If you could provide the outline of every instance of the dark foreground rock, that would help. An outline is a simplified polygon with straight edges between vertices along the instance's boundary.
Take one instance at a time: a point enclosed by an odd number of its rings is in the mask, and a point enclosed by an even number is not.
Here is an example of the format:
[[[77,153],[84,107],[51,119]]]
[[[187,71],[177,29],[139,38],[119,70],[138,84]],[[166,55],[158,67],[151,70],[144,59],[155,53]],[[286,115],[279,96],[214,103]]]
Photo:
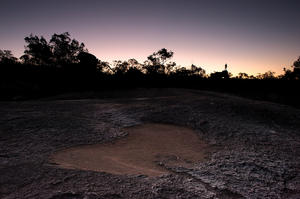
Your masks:
[[[288,106],[251,100],[222,94],[190,90],[170,89],[136,89],[138,90],[103,93],[93,95],[89,92],[88,97],[97,99],[88,99],[82,94],[77,96],[75,101],[71,94],[49,99],[19,102],[0,102],[0,198],[158,198],[300,198],[300,110]],[[195,130],[199,137],[208,141],[215,150],[205,162],[198,163],[192,168],[176,167],[165,162],[159,163],[175,173],[152,178],[142,175],[116,175],[100,172],[67,169],[63,169],[51,163],[49,157],[58,150],[74,146],[113,141],[127,135],[121,128],[150,122],[173,123],[187,126]]]

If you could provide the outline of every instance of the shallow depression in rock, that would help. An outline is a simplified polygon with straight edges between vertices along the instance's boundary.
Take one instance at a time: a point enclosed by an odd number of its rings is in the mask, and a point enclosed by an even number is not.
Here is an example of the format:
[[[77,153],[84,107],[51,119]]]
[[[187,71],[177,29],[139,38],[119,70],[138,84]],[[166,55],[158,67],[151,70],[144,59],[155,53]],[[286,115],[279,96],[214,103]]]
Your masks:
[[[127,136],[118,140],[113,143],[104,143],[93,145],[82,146],[74,147],[59,151],[51,157],[51,161],[64,168],[74,169],[91,170],[105,172],[116,174],[131,174],[135,175],[142,174],[150,176],[158,176],[164,173],[171,173],[163,165],[175,166],[192,167],[195,163],[203,161],[204,158],[209,155],[208,145],[195,134],[192,129],[178,125],[162,124],[150,123],[124,128],[123,130],[129,133]]]

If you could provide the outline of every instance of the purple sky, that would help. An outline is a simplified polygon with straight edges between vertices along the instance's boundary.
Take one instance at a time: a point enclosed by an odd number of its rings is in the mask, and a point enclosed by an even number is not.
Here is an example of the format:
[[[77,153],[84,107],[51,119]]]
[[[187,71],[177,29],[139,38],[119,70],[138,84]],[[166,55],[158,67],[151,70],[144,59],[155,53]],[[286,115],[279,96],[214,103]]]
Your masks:
[[[223,70],[226,62],[229,71],[236,75],[240,72],[245,72],[254,76],[258,73],[263,73],[269,70],[275,71],[277,75],[282,74],[284,67],[289,68],[300,55],[300,28],[299,24],[300,14],[300,0],[205,0],[112,0],[11,0],[7,1],[0,1],[0,50],[11,50],[15,57],[19,57],[23,54],[25,42],[24,38],[31,34],[44,37],[48,42],[54,33],[60,34],[68,31],[72,38],[84,43],[90,52],[102,61],[125,60],[135,58],[142,64],[150,54],[164,48],[174,51],[173,61],[182,66],[189,67],[192,63],[203,68],[209,73]]]

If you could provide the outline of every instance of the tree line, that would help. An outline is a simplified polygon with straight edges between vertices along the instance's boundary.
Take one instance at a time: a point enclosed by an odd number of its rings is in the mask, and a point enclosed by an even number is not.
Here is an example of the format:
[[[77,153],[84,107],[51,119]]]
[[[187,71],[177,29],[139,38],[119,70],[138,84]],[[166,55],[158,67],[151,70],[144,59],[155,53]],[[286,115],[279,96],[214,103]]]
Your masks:
[[[84,43],[80,43],[75,39],[70,39],[70,33],[66,32],[61,34],[53,34],[49,42],[42,36],[40,37],[31,35],[24,38],[26,44],[24,54],[19,58],[14,57],[10,50],[0,50],[0,86],[13,84],[6,82],[18,81],[36,85],[42,90],[49,94],[77,90],[100,89],[107,89],[119,87],[163,87],[183,87],[213,90],[227,90],[235,92],[247,89],[264,92],[267,90],[278,89],[285,91],[289,88],[294,87],[299,84],[300,76],[300,56],[293,64],[291,69],[284,69],[285,73],[276,77],[274,72],[270,71],[254,76],[250,76],[246,73],[240,73],[235,77],[226,71],[229,77],[224,79],[217,78],[213,78],[213,73],[208,75],[204,69],[193,64],[188,68],[179,66],[171,60],[175,52],[163,48],[148,56],[144,62],[140,63],[135,59],[130,59],[125,61],[119,60],[115,60],[111,63],[97,59],[96,63],[92,67],[81,63],[77,56],[82,52],[89,53]]]
[[[26,44],[24,54],[19,58],[14,57],[10,50],[0,50],[0,62],[8,64],[16,64],[40,66],[49,66],[61,68],[69,68],[79,63],[79,61],[77,57],[80,52],[88,52],[88,49],[86,48],[84,43],[80,43],[75,39],[70,39],[70,33],[66,32],[61,34],[53,34],[49,42],[42,36],[40,37],[31,35],[24,38]],[[139,73],[151,75],[164,75],[168,76],[178,74],[176,75],[189,76],[198,76],[204,78],[209,78],[210,76],[205,70],[192,64],[189,68],[177,66],[175,62],[171,62],[170,60],[173,56],[174,52],[168,50],[164,48],[148,56],[146,61],[143,64],[134,59],[130,59],[126,61],[114,60],[112,64],[108,62],[99,60],[95,67],[98,72],[108,75],[114,75],[119,76],[128,73],[130,74]],[[296,80],[300,79],[300,57],[296,60],[292,66],[292,69],[288,69],[284,68],[284,75],[275,76],[275,72],[268,71],[263,74],[259,74],[255,76],[241,72],[235,77],[229,72],[229,77],[237,79],[279,79]]]
[[[21,64],[25,66],[31,65],[36,66],[50,66],[60,68],[66,68],[75,67],[79,62],[77,55],[81,52],[88,52],[88,49],[86,48],[84,43],[80,43],[75,39],[70,39],[70,33],[66,32],[62,34],[54,34],[48,43],[43,36],[40,37],[31,35],[24,39],[27,45],[25,47],[24,54],[19,59],[13,56],[12,52],[9,50],[0,51],[0,62],[8,64]],[[140,72],[144,74],[157,75],[169,75],[172,73],[180,73],[183,75],[198,75],[203,77],[207,77],[205,70],[192,64],[190,71],[183,67],[176,67],[176,62],[166,62],[173,57],[173,52],[164,48],[148,56],[146,61],[142,64],[134,59],[129,59],[128,61],[114,60],[112,64],[105,61],[98,60],[97,64],[95,67],[98,72],[108,75],[117,75],[117,76],[128,73],[135,73]]]

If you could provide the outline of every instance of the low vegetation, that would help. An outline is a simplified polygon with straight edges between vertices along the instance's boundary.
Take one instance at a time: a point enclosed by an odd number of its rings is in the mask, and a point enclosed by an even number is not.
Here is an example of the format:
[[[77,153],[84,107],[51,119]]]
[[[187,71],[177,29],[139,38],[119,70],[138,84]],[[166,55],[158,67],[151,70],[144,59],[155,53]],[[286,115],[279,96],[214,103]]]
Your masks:
[[[252,98],[277,102],[292,105],[299,108],[300,64],[300,56],[294,63],[291,69],[284,69],[285,73],[276,77],[274,72],[270,71],[254,76],[241,72],[234,78],[229,71],[228,78],[223,78],[213,74],[207,74],[203,68],[193,65],[188,68],[179,66],[174,62],[170,61],[174,53],[164,48],[148,56],[144,63],[140,63],[134,59],[130,59],[126,61],[116,60],[110,63],[98,59],[96,64],[91,66],[87,66],[79,62],[77,55],[81,52],[89,52],[84,44],[70,38],[70,34],[66,32],[60,35],[54,34],[48,43],[43,37],[33,36],[25,37],[26,44],[24,54],[19,59],[13,56],[10,50],[0,50],[0,81],[1,95],[0,100],[4,101],[15,99],[28,99],[75,91],[98,90],[115,89],[137,87],[170,87],[189,88],[225,92]]]

